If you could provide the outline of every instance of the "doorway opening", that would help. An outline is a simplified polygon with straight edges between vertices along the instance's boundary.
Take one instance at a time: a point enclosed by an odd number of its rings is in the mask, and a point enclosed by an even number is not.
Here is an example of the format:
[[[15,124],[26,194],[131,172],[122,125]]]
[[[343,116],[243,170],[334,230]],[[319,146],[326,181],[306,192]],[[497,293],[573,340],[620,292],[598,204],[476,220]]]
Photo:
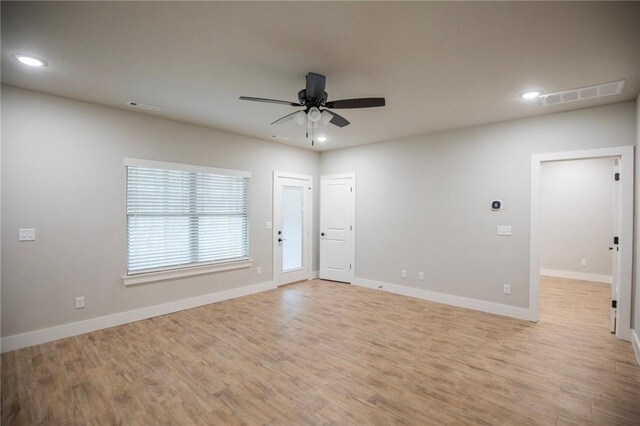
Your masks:
[[[617,316],[615,304],[619,287],[619,277],[617,273],[619,248],[615,237],[619,234],[618,175],[619,157],[596,158],[546,162],[541,164],[540,187],[540,319],[562,325],[577,325],[615,332]]]
[[[529,316],[532,321],[539,321],[541,266],[543,274],[553,270],[550,266],[541,264],[542,244],[548,244],[542,238],[543,169],[543,165],[558,162],[569,162],[570,160],[607,159],[612,166],[610,172],[610,182],[617,178],[611,198],[601,201],[611,206],[611,221],[610,240],[603,248],[609,252],[608,247],[612,248],[609,259],[611,263],[610,274],[612,284],[610,288],[609,315],[607,319],[618,338],[629,340],[631,336],[631,283],[633,259],[633,177],[634,146],[542,154],[536,154],[531,157],[531,206],[529,300]],[[606,277],[606,268],[604,274],[579,270],[577,274],[561,277],[555,277],[556,280],[590,279]],[[550,257],[556,256],[555,261],[559,261],[560,256],[552,251],[543,261],[548,263]],[[589,259],[579,254],[580,267],[583,267],[583,259],[587,259],[585,267],[589,266]],[[600,256],[596,262],[601,265],[607,260],[605,256]],[[559,315],[569,309],[559,306]]]

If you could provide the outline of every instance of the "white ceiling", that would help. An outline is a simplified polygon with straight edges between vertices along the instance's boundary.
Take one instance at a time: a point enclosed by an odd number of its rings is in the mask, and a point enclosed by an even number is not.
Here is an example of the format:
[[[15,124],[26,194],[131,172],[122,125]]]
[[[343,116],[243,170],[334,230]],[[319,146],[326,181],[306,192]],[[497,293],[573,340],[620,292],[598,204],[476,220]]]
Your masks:
[[[49,2],[2,2],[2,81],[6,84],[126,109],[126,101],[133,100],[161,107],[162,111],[153,114],[269,140],[274,133],[292,138],[286,143],[309,148],[303,129],[293,122],[280,126],[269,126],[271,122],[295,109],[287,106],[238,101],[241,95],[297,101],[297,92],[304,87],[306,72],[326,74],[329,99],[385,96],[388,104],[383,108],[339,111],[353,124],[342,129],[330,126],[319,129],[330,139],[315,148],[325,150],[400,138],[405,136],[635,99],[640,87],[640,3],[501,3],[283,2],[182,3],[178,2]],[[527,89],[540,88],[547,93],[621,79],[627,80],[622,95],[552,107],[520,100],[517,95]],[[29,53],[46,59],[50,65],[42,69],[28,69],[11,57],[16,53]]]

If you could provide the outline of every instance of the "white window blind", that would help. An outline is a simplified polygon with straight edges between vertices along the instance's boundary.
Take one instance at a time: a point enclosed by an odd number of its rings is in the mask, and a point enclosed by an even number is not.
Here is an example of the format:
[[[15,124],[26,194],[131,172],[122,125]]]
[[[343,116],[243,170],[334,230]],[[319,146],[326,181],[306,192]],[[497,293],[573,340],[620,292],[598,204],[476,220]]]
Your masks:
[[[248,258],[249,173],[229,171],[192,166],[129,159],[127,163],[127,235],[128,275],[224,261],[234,261]]]

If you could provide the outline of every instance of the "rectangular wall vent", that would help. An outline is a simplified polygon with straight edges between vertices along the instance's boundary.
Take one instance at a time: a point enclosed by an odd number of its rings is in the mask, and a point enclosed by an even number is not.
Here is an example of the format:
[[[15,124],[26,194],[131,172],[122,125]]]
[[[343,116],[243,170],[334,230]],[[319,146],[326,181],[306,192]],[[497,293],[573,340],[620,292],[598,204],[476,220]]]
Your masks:
[[[143,110],[156,112],[161,110],[161,108],[155,106],[149,105],[134,101],[128,101],[126,105]]]
[[[272,138],[279,141],[286,141],[290,140],[290,138],[285,136],[276,135],[272,135]]]
[[[541,95],[540,97],[543,105],[548,106],[558,105],[578,101],[591,99],[614,95],[620,94],[623,89],[625,81],[621,80],[619,81],[590,86],[559,92]]]

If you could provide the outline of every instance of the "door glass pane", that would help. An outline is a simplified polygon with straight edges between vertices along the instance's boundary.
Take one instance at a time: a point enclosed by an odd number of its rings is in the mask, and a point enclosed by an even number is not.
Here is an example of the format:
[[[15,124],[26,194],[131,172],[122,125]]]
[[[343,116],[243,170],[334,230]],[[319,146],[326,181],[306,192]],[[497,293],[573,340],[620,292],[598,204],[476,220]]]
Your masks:
[[[282,191],[282,237],[284,241],[282,245],[282,271],[286,271],[302,267],[303,249],[303,213],[302,209],[303,203],[303,188],[283,186]]]

